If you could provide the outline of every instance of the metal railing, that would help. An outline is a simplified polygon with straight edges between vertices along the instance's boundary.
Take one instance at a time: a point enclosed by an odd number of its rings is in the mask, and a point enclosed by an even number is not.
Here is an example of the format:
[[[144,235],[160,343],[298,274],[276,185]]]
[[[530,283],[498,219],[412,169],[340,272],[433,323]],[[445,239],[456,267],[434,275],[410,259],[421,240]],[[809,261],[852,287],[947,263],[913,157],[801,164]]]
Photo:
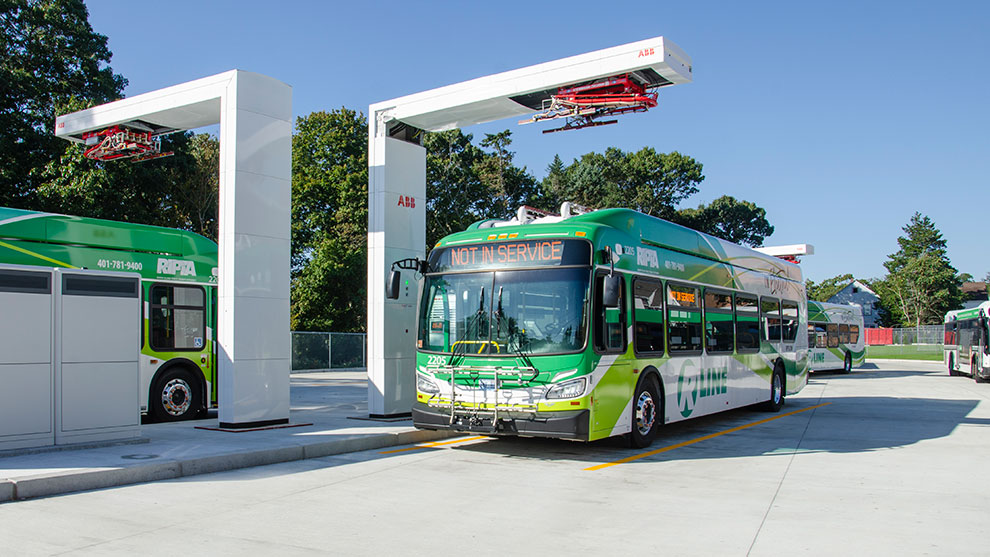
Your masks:
[[[291,371],[294,372],[366,369],[366,333],[312,332],[301,332],[293,331],[291,335]]]

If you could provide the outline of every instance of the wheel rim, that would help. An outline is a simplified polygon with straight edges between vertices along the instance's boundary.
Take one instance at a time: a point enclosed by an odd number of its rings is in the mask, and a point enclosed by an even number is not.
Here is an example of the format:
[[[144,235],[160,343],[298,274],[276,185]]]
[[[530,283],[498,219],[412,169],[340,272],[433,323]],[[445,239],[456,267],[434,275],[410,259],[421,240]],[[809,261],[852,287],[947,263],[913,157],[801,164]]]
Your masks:
[[[647,391],[643,391],[637,400],[636,409],[636,426],[637,430],[641,436],[645,436],[649,434],[653,427],[656,419],[656,407],[652,395]]]
[[[166,383],[162,391],[162,404],[165,410],[169,415],[176,416],[180,416],[186,413],[190,409],[192,402],[192,390],[189,384],[183,379],[175,378]]]
[[[778,404],[781,402],[783,390],[782,385],[781,375],[779,373],[775,373],[773,379],[772,395],[774,404]]]

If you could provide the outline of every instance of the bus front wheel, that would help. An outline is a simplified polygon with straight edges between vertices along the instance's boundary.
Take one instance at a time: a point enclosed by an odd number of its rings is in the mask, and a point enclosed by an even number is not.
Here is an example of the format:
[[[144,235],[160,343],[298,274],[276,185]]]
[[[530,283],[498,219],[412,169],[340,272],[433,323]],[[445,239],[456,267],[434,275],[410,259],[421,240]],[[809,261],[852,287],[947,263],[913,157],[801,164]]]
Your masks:
[[[156,421],[177,421],[191,419],[197,415],[202,405],[202,397],[199,387],[199,383],[191,372],[183,367],[177,366],[169,369],[162,373],[153,384],[150,403],[152,414]]]
[[[783,365],[779,362],[775,365],[771,381],[770,397],[763,407],[768,411],[776,413],[783,407],[785,399],[785,377]]]
[[[843,370],[841,371],[845,374],[851,373],[852,367],[852,358],[851,353],[847,352],[845,356]]]
[[[656,379],[652,374],[642,378],[637,386],[632,405],[632,426],[628,438],[631,448],[644,448],[649,446],[655,438],[660,425],[663,419],[662,404]]]
[[[955,370],[954,354],[949,353],[948,364],[948,372],[950,376],[956,376],[960,374]]]

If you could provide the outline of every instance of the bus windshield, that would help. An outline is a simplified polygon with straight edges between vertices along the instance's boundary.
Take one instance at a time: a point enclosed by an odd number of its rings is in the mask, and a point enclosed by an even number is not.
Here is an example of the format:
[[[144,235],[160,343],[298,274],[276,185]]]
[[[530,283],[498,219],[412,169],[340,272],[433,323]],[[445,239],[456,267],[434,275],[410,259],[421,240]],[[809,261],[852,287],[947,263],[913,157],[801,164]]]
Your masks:
[[[555,354],[580,351],[584,347],[587,328],[586,310],[589,296],[590,270],[586,268],[559,268],[555,269],[504,271],[430,275],[426,279],[420,317],[418,346],[421,350],[444,353],[499,355],[528,354]]]

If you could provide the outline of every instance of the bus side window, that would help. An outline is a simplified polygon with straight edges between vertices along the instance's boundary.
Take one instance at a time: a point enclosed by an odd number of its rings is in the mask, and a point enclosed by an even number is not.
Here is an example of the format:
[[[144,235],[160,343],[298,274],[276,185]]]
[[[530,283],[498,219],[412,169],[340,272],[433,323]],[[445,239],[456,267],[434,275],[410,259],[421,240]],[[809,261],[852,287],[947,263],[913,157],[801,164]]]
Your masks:
[[[827,324],[827,340],[829,348],[837,348],[839,345],[839,341],[838,324],[832,323]]]
[[[795,342],[797,337],[797,331],[799,320],[798,310],[799,308],[798,303],[786,300],[783,300],[781,305],[782,311],[782,331],[783,341],[789,343]]]
[[[839,342],[842,344],[850,344],[849,335],[849,324],[839,324]]]
[[[809,322],[807,326],[808,344],[809,348],[815,348],[816,338],[815,323]]]
[[[669,338],[669,349],[671,353],[700,353],[702,349],[702,336],[703,338],[700,290],[694,286],[667,284],[667,318]]]
[[[202,350],[205,346],[206,306],[205,293],[201,286],[176,286],[160,284],[155,284],[151,286],[150,325],[150,345],[153,350],[186,350],[195,351]]]
[[[735,303],[736,317],[736,348],[738,353],[753,353],[759,351],[760,343],[759,308],[757,298],[741,295],[736,295]]]
[[[705,327],[706,349],[707,353],[732,353],[734,345],[734,335],[733,306],[732,295],[727,292],[720,292],[706,288],[704,292]]]
[[[761,328],[762,340],[770,342],[780,342],[781,338],[781,330],[780,301],[774,298],[763,297],[761,300]]]
[[[859,325],[849,325],[849,344],[857,344],[859,340]]]
[[[635,336],[634,341],[634,349],[636,353],[645,353],[662,355],[664,351],[664,335],[663,292],[662,283],[658,280],[635,277],[633,281],[633,316]]]
[[[595,349],[601,352],[623,352],[626,346],[625,289],[625,280],[621,281],[618,308],[604,308],[602,301],[605,275],[597,275],[595,279],[595,297],[594,301],[595,309],[594,343]]]
[[[828,348],[828,337],[826,329],[827,325],[823,323],[815,323],[816,340],[813,345],[809,344],[809,346],[813,346],[817,348]]]

